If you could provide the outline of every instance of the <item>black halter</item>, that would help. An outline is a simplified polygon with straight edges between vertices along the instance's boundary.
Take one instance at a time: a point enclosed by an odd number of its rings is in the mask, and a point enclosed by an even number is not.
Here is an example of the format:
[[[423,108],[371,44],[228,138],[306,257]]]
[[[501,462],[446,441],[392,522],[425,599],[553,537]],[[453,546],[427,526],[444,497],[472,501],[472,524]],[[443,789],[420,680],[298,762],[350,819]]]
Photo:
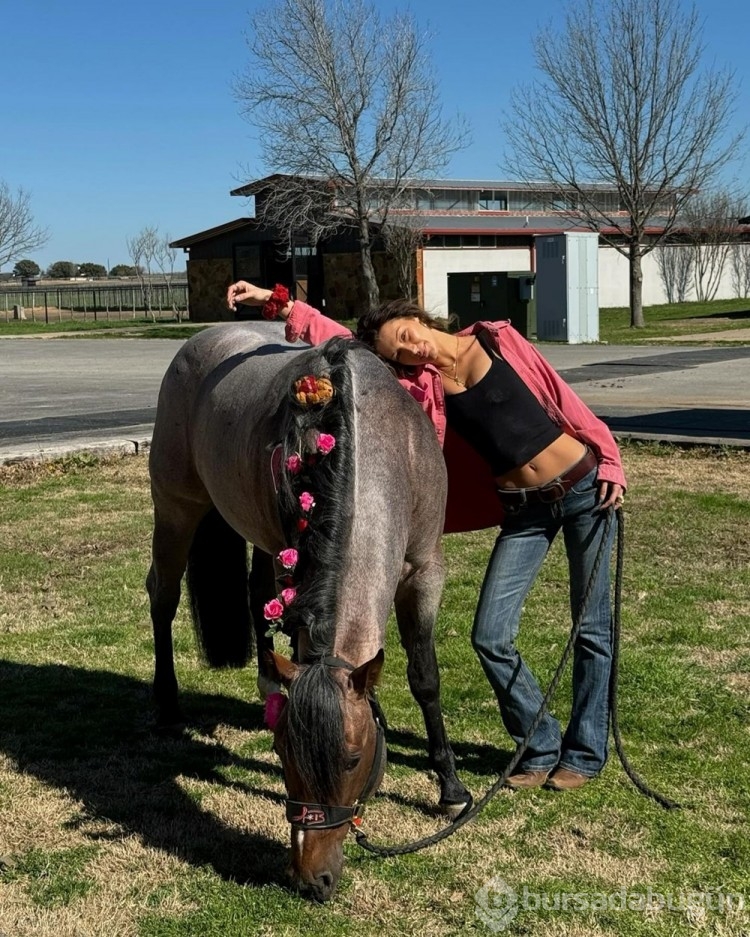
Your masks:
[[[352,806],[329,805],[291,800],[286,800],[286,816],[293,829],[310,830],[319,830],[330,829],[349,823],[356,827],[360,825],[366,802],[374,792],[381,772],[384,768],[387,755],[385,740],[386,721],[374,693],[369,692],[368,699],[376,728],[376,747],[371,768],[361,793]],[[337,657],[327,657],[323,660],[328,666],[342,668],[351,671],[355,669],[349,662]]]

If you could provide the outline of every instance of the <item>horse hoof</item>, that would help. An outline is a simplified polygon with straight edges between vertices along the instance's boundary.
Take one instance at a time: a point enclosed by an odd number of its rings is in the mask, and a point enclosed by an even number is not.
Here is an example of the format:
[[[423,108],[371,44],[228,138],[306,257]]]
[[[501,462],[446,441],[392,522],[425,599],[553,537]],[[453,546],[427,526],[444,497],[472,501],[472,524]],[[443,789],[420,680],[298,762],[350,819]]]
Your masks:
[[[473,800],[470,796],[466,801],[455,803],[449,803],[441,802],[439,805],[439,809],[442,814],[453,820],[457,819],[472,807],[473,803]]]
[[[154,733],[162,735],[179,735],[183,734],[186,728],[186,722],[183,716],[179,711],[167,714],[159,714],[153,727]]]

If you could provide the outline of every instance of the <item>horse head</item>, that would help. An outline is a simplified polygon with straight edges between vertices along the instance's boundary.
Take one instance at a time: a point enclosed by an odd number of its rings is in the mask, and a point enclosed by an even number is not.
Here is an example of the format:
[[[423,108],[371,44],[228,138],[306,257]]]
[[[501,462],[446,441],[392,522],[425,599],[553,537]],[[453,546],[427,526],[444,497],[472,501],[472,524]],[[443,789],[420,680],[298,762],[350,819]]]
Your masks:
[[[296,664],[277,654],[269,655],[280,681],[288,690],[289,698],[274,728],[274,748],[282,762],[287,792],[287,817],[291,825],[290,879],[303,895],[322,902],[333,895],[343,868],[343,842],[350,827],[358,825],[365,801],[379,788],[385,768],[386,756],[383,719],[373,693],[384,659],[382,648],[372,659],[357,668],[338,657],[324,657],[311,664]]]

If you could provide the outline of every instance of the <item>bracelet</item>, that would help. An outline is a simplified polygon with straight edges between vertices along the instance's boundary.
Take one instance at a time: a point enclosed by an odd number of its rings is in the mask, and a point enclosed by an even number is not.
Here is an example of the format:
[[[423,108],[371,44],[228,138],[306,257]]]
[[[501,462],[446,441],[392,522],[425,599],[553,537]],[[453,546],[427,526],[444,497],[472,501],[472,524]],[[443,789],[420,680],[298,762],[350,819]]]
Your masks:
[[[276,284],[270,297],[262,307],[261,312],[264,318],[268,320],[275,319],[281,310],[286,306],[289,301],[289,290],[284,286],[280,284]]]

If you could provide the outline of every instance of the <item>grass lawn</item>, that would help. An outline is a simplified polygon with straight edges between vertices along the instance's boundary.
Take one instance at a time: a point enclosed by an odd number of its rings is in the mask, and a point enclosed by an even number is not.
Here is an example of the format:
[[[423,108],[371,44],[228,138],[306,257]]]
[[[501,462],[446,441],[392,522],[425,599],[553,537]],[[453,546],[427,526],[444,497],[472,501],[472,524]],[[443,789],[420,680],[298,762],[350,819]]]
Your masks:
[[[720,300],[707,303],[689,303],[644,307],[646,327],[635,330],[630,328],[630,311],[626,308],[608,308],[600,310],[600,340],[612,344],[638,344],[661,338],[678,338],[689,342],[694,335],[750,328],[750,300]],[[58,335],[62,333],[74,337],[91,337],[187,338],[209,325],[182,323],[161,320],[155,323],[146,318],[133,320],[113,321],[76,320],[50,323],[23,321],[0,322],[0,337],[19,335]],[[346,320],[343,324],[352,329],[356,328],[356,320]]]
[[[574,794],[502,791],[476,821],[432,850],[388,861],[372,858],[350,843],[339,893],[326,907],[307,904],[283,887],[289,829],[284,817],[282,776],[262,721],[254,670],[211,672],[198,662],[184,607],[176,625],[176,661],[191,728],[181,737],[158,737],[150,728],[151,634],[143,582],[149,561],[150,511],[145,458],[137,456],[96,463],[82,460],[0,468],[0,933],[13,937],[229,937],[237,935],[489,935],[497,932],[538,937],[748,935],[750,917],[722,896],[741,893],[750,906],[750,765],[750,454],[629,445],[624,447],[628,488],[620,712],[626,752],[648,783],[685,806],[668,813],[635,791],[613,756],[601,777]],[[437,631],[446,718],[462,778],[479,797],[512,752],[469,641],[472,614],[493,535],[490,531],[445,538],[449,577]],[[366,813],[367,834],[375,842],[402,842],[438,829],[436,784],[426,770],[423,725],[406,687],[404,656],[391,628],[380,696],[389,724],[389,763],[385,783]],[[564,644],[568,620],[563,550],[556,544],[526,605],[521,644],[541,683],[549,681]],[[494,899],[505,889],[516,894],[515,919],[500,931]],[[564,718],[569,705],[569,682],[564,682],[553,708]],[[648,896],[670,898],[673,907],[633,908]],[[477,902],[484,903],[492,928],[476,916]]]
[[[750,300],[720,300],[707,303],[693,302],[644,307],[645,328],[633,330],[630,326],[630,310],[626,308],[609,308],[600,310],[600,340],[615,344],[645,343],[658,338],[680,338],[685,341],[690,341],[692,336],[716,332],[732,331],[738,329],[750,329]]]

